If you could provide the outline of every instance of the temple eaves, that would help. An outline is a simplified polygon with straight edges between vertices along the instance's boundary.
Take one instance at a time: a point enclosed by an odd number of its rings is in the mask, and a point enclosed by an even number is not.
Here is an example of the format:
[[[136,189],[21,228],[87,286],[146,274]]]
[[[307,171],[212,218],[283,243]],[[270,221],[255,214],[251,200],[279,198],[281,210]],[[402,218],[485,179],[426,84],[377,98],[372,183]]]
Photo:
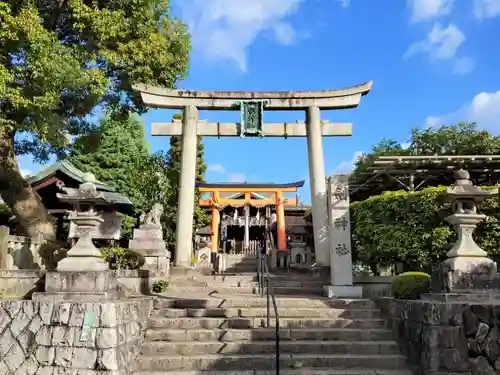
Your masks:
[[[258,100],[266,100],[265,110],[303,110],[309,107],[315,106],[321,109],[343,109],[354,108],[359,105],[361,96],[368,94],[371,89],[373,80],[359,85],[341,89],[313,91],[274,91],[269,92],[241,91],[207,91],[185,90],[173,90],[142,84],[133,85],[133,89],[141,94],[142,100],[148,107],[157,108],[179,109],[188,106],[194,106],[202,110],[236,110],[240,108],[234,104],[239,101]]]

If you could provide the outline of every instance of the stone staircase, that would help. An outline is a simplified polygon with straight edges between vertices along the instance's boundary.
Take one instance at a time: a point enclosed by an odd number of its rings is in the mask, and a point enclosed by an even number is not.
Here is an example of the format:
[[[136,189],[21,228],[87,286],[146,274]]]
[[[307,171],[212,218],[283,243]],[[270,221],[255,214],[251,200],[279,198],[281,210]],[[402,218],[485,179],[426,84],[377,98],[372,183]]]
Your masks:
[[[200,276],[173,280],[168,292],[155,298],[155,308],[149,320],[145,339],[134,375],[215,374],[219,375],[254,374],[275,374],[276,351],[275,334],[275,319],[271,317],[271,328],[266,328],[266,299],[255,295],[256,290],[253,276]],[[277,299],[280,328],[280,354],[281,375],[297,374],[320,375],[347,374],[352,375],[399,374],[410,375],[405,366],[405,359],[399,352],[397,343],[392,340],[390,331],[386,329],[380,312],[371,300],[336,300],[320,297],[321,286],[318,280],[302,279],[296,275],[278,277]],[[197,285],[189,285],[190,280]]]
[[[257,272],[256,257],[255,255],[244,256],[240,255],[232,255],[230,254],[226,256],[226,270],[225,274],[232,275],[251,273],[255,274]]]

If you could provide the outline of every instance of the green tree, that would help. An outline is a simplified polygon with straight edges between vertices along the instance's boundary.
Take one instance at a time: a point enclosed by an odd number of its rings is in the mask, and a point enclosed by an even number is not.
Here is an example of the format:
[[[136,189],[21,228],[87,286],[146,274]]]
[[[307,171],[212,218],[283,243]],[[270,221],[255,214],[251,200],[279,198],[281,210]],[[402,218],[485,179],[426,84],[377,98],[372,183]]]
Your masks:
[[[168,170],[167,174],[170,187],[167,202],[165,206],[165,239],[171,249],[175,244],[175,238],[177,215],[177,205],[179,193],[179,185],[181,162],[182,136],[172,136],[170,139],[170,147],[167,154],[167,160]],[[198,137],[196,168],[196,183],[205,182],[204,175],[206,171],[206,165],[204,161],[204,147],[201,136]],[[202,207],[200,207],[199,202],[201,195],[198,189],[196,189],[194,206],[195,204],[195,208],[193,226],[197,229],[208,224],[208,218]],[[174,115],[174,119],[181,120],[183,115],[179,113]]]
[[[99,127],[96,131],[75,141],[70,154],[69,160],[78,168],[84,171],[93,173],[97,179],[108,184],[129,198],[137,210],[147,205],[147,200],[144,185],[144,177],[150,174],[148,159],[150,155],[145,137],[143,123],[137,116],[131,115],[121,119],[109,115],[100,120]]]
[[[355,202],[350,205],[352,226],[353,254],[357,262],[370,268],[373,273],[377,274],[383,269],[399,263],[404,271],[410,271],[421,270],[429,272],[440,262],[446,259],[446,254],[455,242],[457,238],[457,233],[445,218],[453,212],[450,203],[444,203],[440,195],[446,190],[445,186],[426,188],[415,192],[401,191],[393,191],[373,196],[361,202]],[[479,213],[488,215],[488,219],[479,224],[473,235],[478,244],[487,252],[489,257],[496,261],[500,261],[500,202],[497,194],[479,204],[477,208]],[[488,190],[495,187],[483,187]]]
[[[69,145],[68,136],[86,133],[91,127],[87,120],[96,105],[120,107],[126,112],[145,110],[139,96],[131,90],[133,81],[172,88],[187,72],[190,43],[185,26],[169,17],[169,0],[75,0],[57,1],[9,0],[0,2],[0,195],[17,217],[28,235],[43,233],[49,238],[54,238],[54,228],[46,211],[40,201],[20,174],[15,154],[33,154],[36,160],[45,161],[52,154],[62,155]]]
[[[75,166],[84,171],[92,172],[99,180],[113,186],[119,192],[131,199],[135,209],[134,217],[124,216],[124,223],[123,234],[129,234],[136,221],[139,212],[151,209],[153,204],[158,202],[167,207],[170,190],[169,186],[167,156],[163,151],[151,155],[145,138],[143,122],[135,115],[116,117],[112,113],[100,121],[100,125],[97,130],[76,140],[71,151],[69,159]]]

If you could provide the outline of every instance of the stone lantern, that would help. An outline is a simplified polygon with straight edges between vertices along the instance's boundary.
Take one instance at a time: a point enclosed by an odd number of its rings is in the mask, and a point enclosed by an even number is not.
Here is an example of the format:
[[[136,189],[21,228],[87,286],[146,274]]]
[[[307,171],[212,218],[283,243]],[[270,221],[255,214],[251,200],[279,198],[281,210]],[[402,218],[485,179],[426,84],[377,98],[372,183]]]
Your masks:
[[[461,169],[454,172],[455,183],[444,192],[441,197],[445,203],[451,203],[453,213],[444,219],[453,225],[458,235],[457,241],[447,255],[447,259],[442,263],[438,274],[433,274],[433,290],[437,292],[465,291],[492,289],[492,280],[497,279],[496,263],[488,257],[486,252],[474,241],[472,234],[478,224],[485,220],[487,216],[477,213],[477,205],[484,200],[498,194],[498,190],[485,190],[472,184],[469,173],[465,170]]]
[[[103,271],[108,269],[108,264],[102,259],[100,251],[95,247],[92,241],[92,234],[103,221],[95,210],[94,206],[99,203],[103,203],[104,200],[94,184],[95,178],[93,174],[88,173],[83,176],[84,182],[80,185],[79,189],[73,189],[63,188],[66,194],[56,194],[60,201],[69,203],[79,208],[70,215],[69,220],[75,224],[79,237],[78,242],[67,252],[67,257],[58,262],[57,271]]]
[[[69,204],[76,208],[69,218],[76,226],[79,237],[78,242],[67,252],[67,257],[58,262],[57,271],[50,271],[46,272],[45,293],[38,293],[34,298],[53,298],[57,300],[108,300],[117,298],[118,286],[116,272],[110,270],[106,261],[102,259],[100,251],[95,247],[92,241],[92,235],[102,221],[95,209],[96,204],[101,206],[112,204],[104,198],[101,192],[97,191],[95,184],[95,178],[93,174],[87,173],[78,189],[70,188],[62,188],[64,194],[57,194],[58,199]]]

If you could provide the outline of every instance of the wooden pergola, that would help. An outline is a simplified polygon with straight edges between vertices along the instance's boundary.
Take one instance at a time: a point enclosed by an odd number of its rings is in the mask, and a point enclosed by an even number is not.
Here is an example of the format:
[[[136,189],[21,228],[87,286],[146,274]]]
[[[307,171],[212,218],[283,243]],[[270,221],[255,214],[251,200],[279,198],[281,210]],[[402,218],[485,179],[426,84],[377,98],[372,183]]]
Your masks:
[[[434,156],[381,156],[374,160],[372,164],[368,166],[366,171],[350,177],[350,191],[351,201],[363,200],[370,196],[380,194],[386,191],[402,190],[413,191],[426,187],[441,185],[451,185],[454,181],[452,172],[458,168],[468,169],[472,181],[477,185],[492,185],[500,182],[500,155],[436,155]]]

